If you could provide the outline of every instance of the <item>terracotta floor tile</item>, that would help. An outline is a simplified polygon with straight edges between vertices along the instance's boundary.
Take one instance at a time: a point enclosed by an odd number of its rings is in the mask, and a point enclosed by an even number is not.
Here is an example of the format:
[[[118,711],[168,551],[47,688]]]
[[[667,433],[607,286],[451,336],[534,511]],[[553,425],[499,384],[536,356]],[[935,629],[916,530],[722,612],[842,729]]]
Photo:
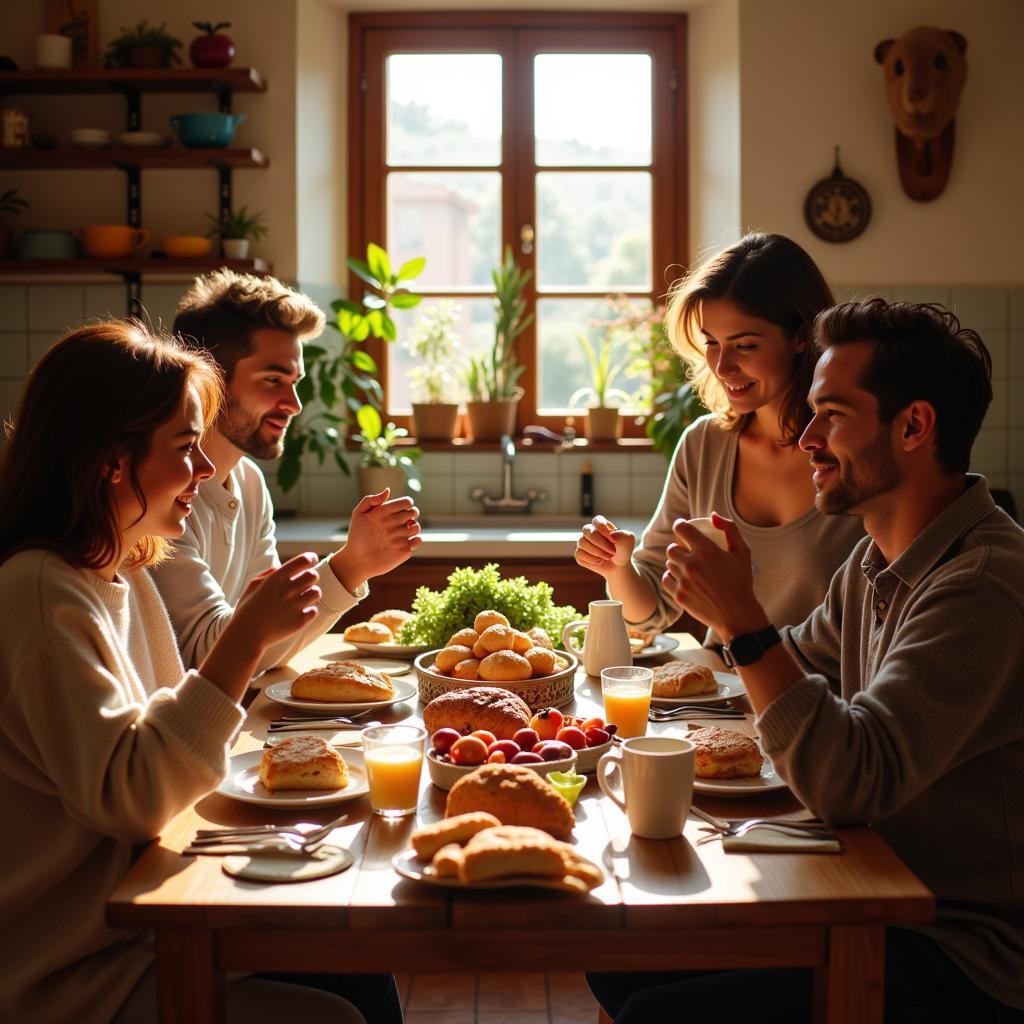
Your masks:
[[[548,998],[553,1017],[558,1010],[593,1010],[595,1021],[598,1004],[581,972],[553,972],[547,974]]]
[[[477,1016],[477,1024],[550,1024],[550,1019],[547,1010],[542,1011],[480,1012]]]
[[[581,1008],[552,1010],[551,1015],[551,1024],[599,1024],[599,1010],[596,1006],[590,1010]]]
[[[404,1018],[405,1024],[477,1024],[476,1016],[474,1011],[458,1011],[454,1012],[443,1010],[438,1011],[415,1011],[405,1013]]]
[[[480,1012],[539,1011],[546,1013],[548,1007],[545,977],[543,973],[483,973],[478,976],[478,998],[477,1007]]]
[[[407,1005],[409,1011],[426,1011],[435,1010],[475,1012],[477,980],[475,975],[464,973],[438,974],[414,974],[411,979],[411,985]]]
[[[395,977],[401,1003],[404,1009],[408,1001],[411,978],[410,974],[398,973]]]

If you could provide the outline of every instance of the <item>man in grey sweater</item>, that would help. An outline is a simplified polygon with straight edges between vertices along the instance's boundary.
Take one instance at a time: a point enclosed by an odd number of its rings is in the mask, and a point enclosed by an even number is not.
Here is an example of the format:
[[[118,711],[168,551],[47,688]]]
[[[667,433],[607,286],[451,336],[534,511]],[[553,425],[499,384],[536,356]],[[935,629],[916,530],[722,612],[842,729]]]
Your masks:
[[[725,659],[737,667],[749,693],[765,753],[808,808],[836,823],[870,822],[937,896],[935,922],[911,930],[892,928],[887,933],[886,1021],[1024,1021],[1024,697],[1024,532],[994,503],[984,479],[967,473],[971,448],[992,396],[990,356],[978,336],[937,307],[873,300],[836,306],[820,315],[814,332],[823,351],[809,396],[814,415],[799,443],[810,456],[819,507],[827,513],[861,515],[868,534],[834,577],[824,602],[803,624],[776,632],[752,591],[749,551],[731,521],[715,517],[730,545],[724,553],[683,520],[676,522],[663,583],[677,602],[723,636]],[[785,1020],[810,1019],[811,979],[808,971],[643,976],[604,975],[590,979],[602,1003],[623,1022],[670,1020],[682,1004],[703,1022],[716,1020],[715,1001],[740,1020],[742,1007],[785,1006]]]

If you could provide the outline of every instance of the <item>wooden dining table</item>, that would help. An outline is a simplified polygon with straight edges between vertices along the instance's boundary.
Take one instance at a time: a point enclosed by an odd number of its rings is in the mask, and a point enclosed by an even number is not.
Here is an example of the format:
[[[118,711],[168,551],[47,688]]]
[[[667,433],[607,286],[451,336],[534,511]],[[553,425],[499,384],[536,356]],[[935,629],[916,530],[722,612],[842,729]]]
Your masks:
[[[391,864],[417,827],[443,817],[446,793],[431,784],[425,771],[416,815],[393,822],[372,814],[367,797],[315,809],[270,809],[211,794],[177,815],[148,847],[109,898],[106,915],[111,926],[152,931],[155,941],[160,1021],[202,1024],[224,1021],[223,975],[231,971],[353,972],[638,971],[808,967],[814,971],[814,1020],[838,1024],[882,1021],[885,927],[927,921],[934,915],[934,897],[870,826],[838,828],[841,853],[727,853],[718,841],[697,846],[702,822],[692,815],[676,840],[643,840],[632,836],[624,815],[590,778],[577,803],[574,843],[607,874],[604,883],[586,896],[532,888],[455,890],[402,878]],[[337,875],[299,883],[266,885],[227,876],[218,857],[182,855],[198,828],[238,824],[327,822],[345,810],[350,814],[329,841],[352,851],[354,866]],[[285,667],[263,674],[234,753],[261,749],[271,720],[291,712],[261,691],[318,663],[358,654],[336,634],[326,634]],[[796,798],[786,789],[736,799],[695,794],[695,804],[713,815],[733,818],[803,812]],[[373,716],[381,720],[421,723],[422,706],[413,698]],[[574,714],[595,713],[596,682],[579,672]],[[660,658],[714,659],[684,633],[679,649]],[[686,730],[686,722],[652,725],[651,730]],[[720,723],[752,732],[751,718]]]

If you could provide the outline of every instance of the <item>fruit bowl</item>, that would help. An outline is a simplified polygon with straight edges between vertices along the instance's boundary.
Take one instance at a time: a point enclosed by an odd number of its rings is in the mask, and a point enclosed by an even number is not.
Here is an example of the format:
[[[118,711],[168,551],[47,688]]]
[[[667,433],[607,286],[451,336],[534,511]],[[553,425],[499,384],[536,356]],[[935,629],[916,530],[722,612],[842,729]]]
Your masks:
[[[613,740],[609,739],[607,742],[594,746],[588,746],[577,751],[576,771],[580,774],[590,775],[596,772],[598,762],[601,756],[606,753],[612,748]]]
[[[559,707],[574,700],[575,673],[579,663],[578,657],[567,651],[556,651],[557,656],[567,662],[566,667],[551,675],[532,678],[520,681],[511,680],[497,681],[456,679],[434,671],[432,667],[440,648],[425,652],[415,659],[414,666],[418,680],[420,702],[427,703],[443,693],[478,686],[493,686],[510,691],[518,696],[534,711],[549,707]]]
[[[443,790],[448,790],[460,779],[482,765],[460,765],[443,761],[431,752],[427,752],[426,759],[429,774],[433,784]],[[577,764],[577,752],[574,751],[571,757],[536,763],[529,763],[524,766],[536,771],[543,779],[547,772],[565,772]]]

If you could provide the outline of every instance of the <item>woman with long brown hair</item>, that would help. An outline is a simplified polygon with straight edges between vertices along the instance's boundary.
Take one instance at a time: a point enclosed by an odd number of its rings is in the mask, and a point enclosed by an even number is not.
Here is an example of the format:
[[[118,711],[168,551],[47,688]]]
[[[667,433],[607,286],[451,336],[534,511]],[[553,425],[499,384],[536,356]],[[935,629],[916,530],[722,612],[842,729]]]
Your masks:
[[[672,528],[675,519],[708,517],[713,511],[735,521],[754,558],[756,594],[775,623],[799,623],[820,603],[830,579],[863,533],[859,519],[823,516],[814,506],[815,494],[807,459],[795,444],[810,417],[806,399],[817,357],[810,331],[816,314],[834,304],[832,293],[812,258],[792,240],[776,234],[749,234],[679,281],[672,290],[667,313],[668,332],[709,412],[687,428],[676,450],[659,504],[635,552],[636,537],[599,515],[583,529],[575,554],[577,563],[605,577],[611,598],[621,600],[626,621],[645,631],[669,627],[682,611],[662,586],[667,546],[675,541]]]
[[[157,835],[172,816],[215,788],[226,772],[228,745],[244,720],[239,702],[265,647],[294,633],[313,615],[320,596],[312,554],[300,555],[250,587],[227,629],[197,671],[184,672],[166,611],[147,571],[182,532],[199,484],[213,472],[199,441],[216,414],[221,394],[219,373],[207,359],[130,321],[110,321],[72,331],[49,350],[29,376],[0,466],[0,804],[15,824],[0,850],[0,1019],[39,1022],[156,1019],[152,994],[152,953],[141,933],[111,929],[104,922],[104,901],[132,863],[135,846]],[[306,990],[255,979],[228,985],[228,1005],[280,1010],[277,1018],[256,1013],[250,1020],[285,1019]],[[352,1007],[335,996],[309,990],[324,1020]]]

